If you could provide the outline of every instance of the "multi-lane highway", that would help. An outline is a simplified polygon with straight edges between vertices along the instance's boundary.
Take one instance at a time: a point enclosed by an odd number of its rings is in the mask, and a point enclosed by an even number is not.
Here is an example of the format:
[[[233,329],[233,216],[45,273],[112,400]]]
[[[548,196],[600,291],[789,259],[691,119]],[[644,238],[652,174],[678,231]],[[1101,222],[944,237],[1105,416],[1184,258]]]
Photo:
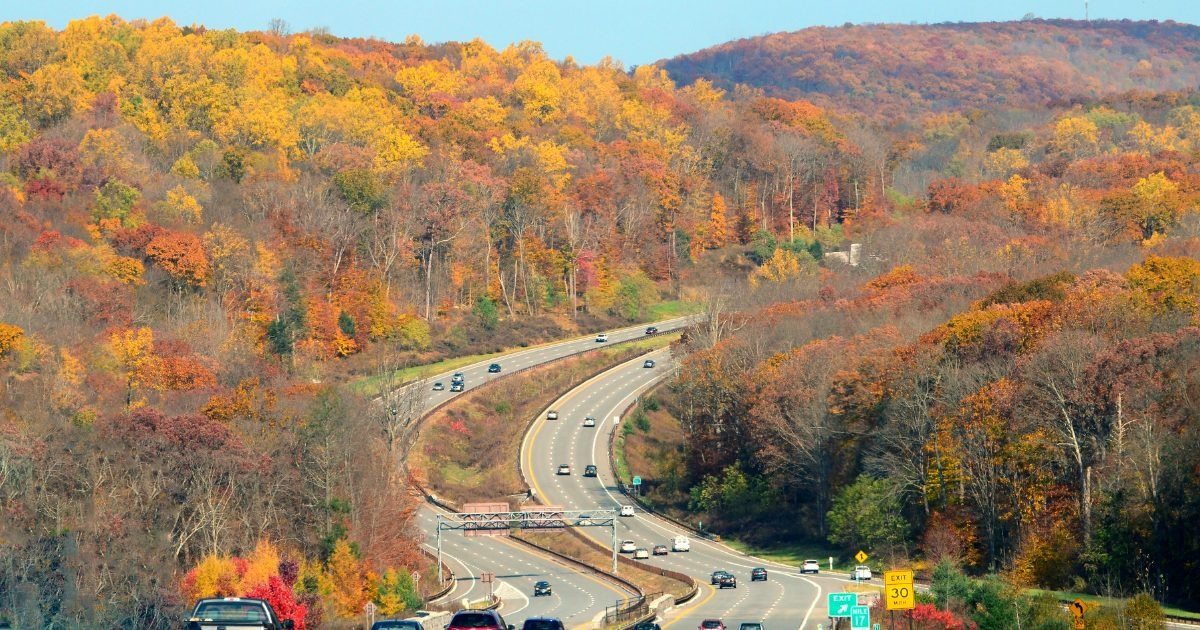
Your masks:
[[[608,457],[609,437],[619,415],[642,393],[667,376],[671,363],[667,348],[615,367],[562,396],[551,408],[558,412],[558,420],[538,419],[525,439],[522,450],[522,471],[544,503],[571,509],[611,509],[632,503],[619,492]],[[813,628],[826,620],[825,593],[842,590],[846,578],[827,576],[801,576],[793,569],[749,558],[722,545],[700,539],[673,524],[638,510],[634,516],[620,519],[617,539],[634,541],[636,546],[650,550],[658,543],[670,547],[673,536],[683,535],[691,537],[691,551],[648,558],[646,564],[665,567],[690,575],[702,585],[697,598],[664,623],[664,627],[694,628],[704,619],[719,618],[732,628],[745,621],[771,621],[770,627]],[[712,571],[726,570],[737,576],[737,588],[716,590],[709,584]],[[768,568],[768,581],[751,582],[750,572],[755,566]],[[582,477],[582,472],[589,463],[598,466],[597,478]],[[569,464],[574,468],[571,475],[556,474],[559,464]],[[583,427],[585,417],[597,418],[596,428]],[[644,357],[656,360],[653,368],[643,367]],[[594,537],[602,544],[608,544],[604,537]]]
[[[557,616],[572,625],[584,625],[615,601],[632,595],[618,585],[545,556],[519,543],[502,538],[467,538],[460,532],[445,532],[441,535],[443,556],[456,578],[455,588],[444,599],[457,602],[466,599],[477,601],[485,597],[491,589],[505,601],[500,612],[511,622],[534,616]],[[639,325],[608,332],[608,342],[599,344],[592,335],[515,352],[431,377],[407,387],[422,388],[420,410],[423,414],[459,395],[450,389],[453,372],[463,373],[464,390],[471,390],[503,375],[616,343],[644,337],[647,326]],[[422,531],[426,532],[426,547],[432,552],[436,531],[436,510],[428,506],[419,511],[418,522]],[[691,320],[687,316],[653,324],[663,333],[683,327]],[[540,580],[550,581],[553,595],[533,597],[533,584]],[[483,572],[495,573],[495,582],[489,587],[480,580]],[[493,363],[501,364],[501,373],[489,373],[488,366]],[[434,382],[442,382],[445,389],[436,391],[431,388]],[[423,581],[434,578],[422,576]]]

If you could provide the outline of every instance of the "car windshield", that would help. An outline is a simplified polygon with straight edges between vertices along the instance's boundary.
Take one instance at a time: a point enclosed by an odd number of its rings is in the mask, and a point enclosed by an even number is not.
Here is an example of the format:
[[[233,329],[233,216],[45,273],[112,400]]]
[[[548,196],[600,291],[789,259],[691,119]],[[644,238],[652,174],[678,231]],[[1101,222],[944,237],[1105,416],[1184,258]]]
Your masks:
[[[536,586],[541,587],[549,586],[549,583],[546,581],[540,581],[536,583]]]
[[[561,621],[550,619],[529,619],[524,622],[523,630],[559,630],[562,626]]]
[[[238,622],[266,622],[267,618],[263,605],[255,602],[237,602],[221,601],[219,602],[208,602],[200,604],[193,616],[204,620]]]
[[[454,617],[449,625],[453,627],[466,628],[493,628],[497,626],[492,616],[484,613],[470,612],[460,612]]]
[[[713,629],[720,628],[721,624],[720,621],[707,620],[702,623],[701,628]]]
[[[418,622],[405,620],[386,620],[377,622],[371,626],[371,630],[395,630],[399,629],[408,630],[423,630]]]

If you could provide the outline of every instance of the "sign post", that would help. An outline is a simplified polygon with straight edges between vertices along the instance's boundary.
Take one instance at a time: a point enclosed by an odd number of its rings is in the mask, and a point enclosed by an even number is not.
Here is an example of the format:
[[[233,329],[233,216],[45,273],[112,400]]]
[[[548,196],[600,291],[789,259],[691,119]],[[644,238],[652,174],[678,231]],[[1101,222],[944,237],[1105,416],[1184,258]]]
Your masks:
[[[640,476],[635,475],[632,479],[632,484],[634,491],[635,496],[640,496],[640,487],[642,484],[642,480]]]

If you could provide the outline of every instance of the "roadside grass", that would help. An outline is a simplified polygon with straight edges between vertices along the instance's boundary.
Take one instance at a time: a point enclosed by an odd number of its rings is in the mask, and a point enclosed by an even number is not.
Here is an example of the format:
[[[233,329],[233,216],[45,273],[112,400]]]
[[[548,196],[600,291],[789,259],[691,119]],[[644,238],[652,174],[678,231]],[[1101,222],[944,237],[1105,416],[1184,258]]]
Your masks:
[[[810,559],[817,560],[820,565],[822,571],[829,571],[829,557],[834,557],[834,570],[849,572],[857,564],[852,557],[848,563],[840,558],[839,553],[816,544],[806,543],[775,545],[768,547],[759,547],[739,540],[722,538],[722,542],[742,553],[774,562],[799,567],[806,560]]]
[[[646,322],[653,322],[691,314],[699,312],[703,309],[703,305],[699,303],[681,300],[671,300],[653,304],[647,308]]]
[[[1119,609],[1123,607],[1126,601],[1124,598],[1107,597],[1068,591],[1037,589],[1025,589],[1025,592],[1032,596],[1043,594],[1048,594],[1063,602],[1068,602],[1079,599],[1090,605],[1098,603],[1103,606]],[[1200,621],[1200,612],[1186,610],[1159,603],[1164,615],[1195,621]]]

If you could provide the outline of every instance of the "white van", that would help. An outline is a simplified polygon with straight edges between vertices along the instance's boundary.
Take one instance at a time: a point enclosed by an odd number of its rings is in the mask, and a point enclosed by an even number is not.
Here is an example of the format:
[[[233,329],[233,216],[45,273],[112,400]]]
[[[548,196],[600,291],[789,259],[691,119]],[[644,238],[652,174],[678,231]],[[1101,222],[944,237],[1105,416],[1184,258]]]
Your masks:
[[[672,550],[676,552],[685,552],[690,551],[690,541],[688,537],[684,536],[678,536],[674,537]]]

